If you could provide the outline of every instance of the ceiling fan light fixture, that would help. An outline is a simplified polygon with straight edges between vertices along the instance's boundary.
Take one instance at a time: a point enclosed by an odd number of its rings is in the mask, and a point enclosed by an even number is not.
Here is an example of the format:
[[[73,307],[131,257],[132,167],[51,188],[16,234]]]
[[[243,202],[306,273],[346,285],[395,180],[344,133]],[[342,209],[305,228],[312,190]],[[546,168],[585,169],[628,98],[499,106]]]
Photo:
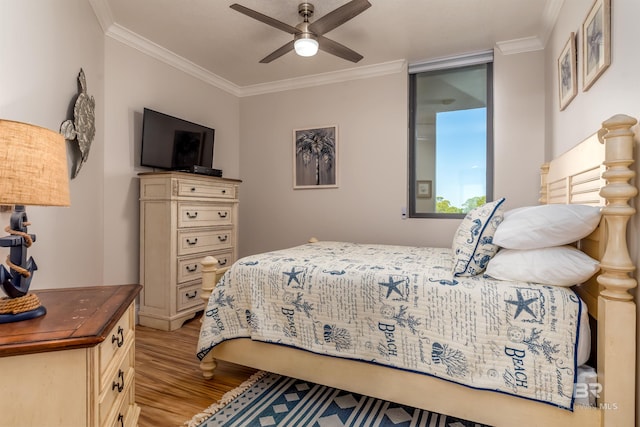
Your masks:
[[[363,56],[343,45],[324,36],[324,34],[338,27],[368,9],[371,5],[368,0],[351,0],[312,22],[308,19],[314,15],[314,5],[308,2],[298,4],[298,13],[303,19],[295,27],[259,12],[236,3],[230,5],[230,8],[270,26],[290,34],[294,36],[294,40],[288,42],[259,61],[261,63],[269,63],[294,49],[298,56],[308,57],[315,56],[322,43],[322,51],[355,63],[361,60]]]
[[[313,56],[317,54],[319,44],[317,40],[310,35],[303,35],[303,37],[296,39],[294,43],[294,47],[296,54],[300,56],[307,57]]]

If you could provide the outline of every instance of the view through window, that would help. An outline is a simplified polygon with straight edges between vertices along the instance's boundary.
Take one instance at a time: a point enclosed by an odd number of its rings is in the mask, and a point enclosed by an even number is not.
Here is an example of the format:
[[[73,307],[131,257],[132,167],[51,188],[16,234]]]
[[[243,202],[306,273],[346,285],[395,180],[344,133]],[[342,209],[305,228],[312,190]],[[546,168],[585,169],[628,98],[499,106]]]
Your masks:
[[[493,173],[492,154],[491,61],[485,63],[418,72],[410,75],[410,128],[411,133],[410,150],[410,217],[462,216],[472,209],[492,199],[492,179]]]

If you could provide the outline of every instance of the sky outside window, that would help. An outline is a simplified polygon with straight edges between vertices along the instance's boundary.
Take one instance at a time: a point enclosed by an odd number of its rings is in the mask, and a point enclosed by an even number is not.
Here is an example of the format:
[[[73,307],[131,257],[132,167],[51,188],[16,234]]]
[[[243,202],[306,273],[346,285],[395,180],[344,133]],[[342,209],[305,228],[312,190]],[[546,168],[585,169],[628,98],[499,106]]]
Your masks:
[[[449,200],[452,206],[461,207],[467,199],[486,195],[486,108],[440,112],[436,116],[436,181],[435,196]]]

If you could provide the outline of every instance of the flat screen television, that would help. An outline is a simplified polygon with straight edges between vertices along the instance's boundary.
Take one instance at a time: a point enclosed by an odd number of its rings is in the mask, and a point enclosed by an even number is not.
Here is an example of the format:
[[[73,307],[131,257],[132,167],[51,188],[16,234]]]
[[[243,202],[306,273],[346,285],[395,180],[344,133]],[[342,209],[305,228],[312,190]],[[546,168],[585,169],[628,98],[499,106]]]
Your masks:
[[[141,166],[170,170],[179,170],[189,171],[195,166],[203,166],[212,169],[215,129],[194,123],[146,108],[144,108],[143,120],[141,156]]]

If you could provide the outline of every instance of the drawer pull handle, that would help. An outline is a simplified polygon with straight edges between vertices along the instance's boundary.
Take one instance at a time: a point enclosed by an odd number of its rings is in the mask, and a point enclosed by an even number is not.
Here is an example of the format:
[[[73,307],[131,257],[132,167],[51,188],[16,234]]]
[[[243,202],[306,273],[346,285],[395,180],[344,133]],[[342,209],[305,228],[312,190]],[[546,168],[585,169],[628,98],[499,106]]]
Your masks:
[[[228,235],[223,235],[225,236],[219,235],[218,238],[220,242],[226,242],[228,239]]]
[[[186,293],[185,296],[189,299],[193,299],[197,297],[197,290],[190,293]]]
[[[219,217],[222,218],[227,218],[228,214],[228,212],[224,211],[226,212],[218,212]]]
[[[226,189],[223,189],[222,192],[222,194],[226,194]]]
[[[218,264],[220,265],[218,266],[223,266],[227,264],[228,260],[226,258],[223,260],[219,260]]]
[[[189,219],[193,219],[197,218],[198,214],[198,212],[193,213],[193,214],[187,211],[186,214],[187,218]]]
[[[114,381],[113,380],[112,386],[112,390],[116,390],[116,388],[119,393],[124,389],[124,372],[120,369],[119,368],[118,377],[118,382]]]
[[[124,341],[124,337],[123,332],[124,332],[123,327],[119,326],[116,334],[112,335],[112,344],[117,342],[117,347],[119,348],[123,345]]]
[[[120,427],[124,427],[124,415],[120,413],[119,414],[117,420],[118,424],[119,422]]]
[[[192,246],[197,244],[198,239],[196,238],[192,240],[188,238],[187,237],[186,242],[187,244]]]
[[[195,264],[192,266],[187,265],[186,268],[187,272],[191,273],[196,272],[198,268],[197,264]]]
[[[196,190],[196,188],[195,187],[191,187],[190,191],[193,192],[197,191]]]

